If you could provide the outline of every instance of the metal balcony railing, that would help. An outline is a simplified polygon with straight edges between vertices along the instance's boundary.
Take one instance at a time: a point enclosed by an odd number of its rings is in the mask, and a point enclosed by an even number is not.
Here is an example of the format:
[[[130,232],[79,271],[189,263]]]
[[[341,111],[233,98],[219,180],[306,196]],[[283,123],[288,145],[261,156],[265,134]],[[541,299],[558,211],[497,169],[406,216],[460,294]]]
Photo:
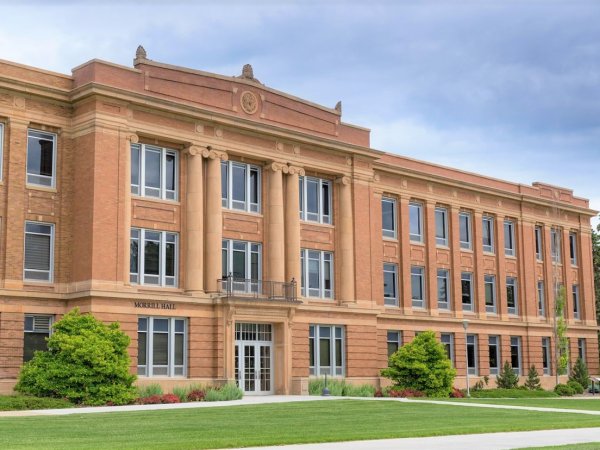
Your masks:
[[[297,284],[295,280],[288,282],[279,282],[239,278],[230,275],[226,277],[218,280],[220,293],[228,297],[240,297],[253,298],[274,301],[278,301],[297,302]]]

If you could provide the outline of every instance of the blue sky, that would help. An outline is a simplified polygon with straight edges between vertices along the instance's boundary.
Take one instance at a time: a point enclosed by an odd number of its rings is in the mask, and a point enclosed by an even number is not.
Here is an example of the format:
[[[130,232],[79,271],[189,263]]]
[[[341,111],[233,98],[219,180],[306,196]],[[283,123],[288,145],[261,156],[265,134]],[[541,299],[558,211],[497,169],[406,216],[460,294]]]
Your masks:
[[[342,99],[344,121],[372,128],[371,142],[374,148],[527,184],[537,180],[574,189],[576,195],[591,199],[591,207],[600,211],[600,2],[594,1],[404,1],[261,1],[133,2],[127,0],[103,2],[21,2],[18,7],[0,2],[0,58],[64,73],[93,57],[131,66],[137,44],[144,44],[150,59],[235,76],[246,62],[253,64],[255,76],[269,86],[330,107]]]

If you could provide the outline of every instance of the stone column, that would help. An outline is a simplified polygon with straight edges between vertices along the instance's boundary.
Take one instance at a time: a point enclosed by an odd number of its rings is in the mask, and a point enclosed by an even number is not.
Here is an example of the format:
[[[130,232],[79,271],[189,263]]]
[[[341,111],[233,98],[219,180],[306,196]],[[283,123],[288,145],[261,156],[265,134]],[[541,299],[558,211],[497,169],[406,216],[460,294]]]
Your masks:
[[[129,134],[126,138],[125,142],[126,148],[124,154],[124,168],[125,180],[123,180],[124,185],[123,216],[123,226],[122,230],[123,234],[123,241],[126,245],[123,245],[123,282],[126,286],[130,284],[130,259],[131,213],[132,204],[131,193],[131,144],[136,144],[140,141],[136,134]]]
[[[340,255],[338,259],[340,266],[340,279],[338,285],[339,300],[344,303],[351,303],[355,302],[355,292],[354,285],[355,281],[354,272],[354,244],[353,221],[351,178],[345,176],[336,180],[339,187],[339,205],[340,210],[339,217],[339,243]]]
[[[203,164],[201,150],[195,146],[191,146],[186,150],[187,158],[187,177],[186,202],[186,228],[185,243],[186,241],[185,262],[186,271],[185,282],[186,290],[192,292],[196,291],[201,293],[204,289],[204,245],[203,186]]]
[[[411,272],[411,253],[409,211],[410,196],[401,195],[398,201],[398,237],[400,244],[400,256],[399,260],[400,264],[399,273],[399,292],[401,293],[400,304],[404,315],[409,315],[413,314],[412,307]]]
[[[222,226],[221,185],[221,160],[227,160],[227,154],[223,152],[212,150],[205,150],[202,155],[207,159],[206,182],[206,196],[205,223],[205,243],[204,248],[205,280],[204,287],[207,292],[216,292],[218,289],[218,279],[222,277],[221,270]]]
[[[423,228],[423,241],[425,244],[426,263],[425,272],[426,277],[425,282],[425,298],[424,307],[429,309],[430,316],[438,316],[437,261],[437,250],[435,214],[436,205],[434,201],[427,201],[424,205],[425,226]]]
[[[570,321],[575,320],[574,315],[574,310],[572,290],[573,282],[570,254],[569,230],[566,226],[560,232],[561,246],[560,253],[561,251],[562,273],[563,281],[565,289],[565,318],[569,319]],[[579,285],[579,310],[580,318],[583,318],[582,307],[582,289]]]
[[[495,248],[497,269],[496,272],[496,308],[498,316],[501,320],[508,320],[507,292],[506,287],[506,263],[505,248],[504,225],[504,215],[497,215],[494,222],[496,240],[494,244]],[[516,230],[514,230],[514,238],[517,238]],[[522,311],[518,310],[519,314],[522,314]],[[512,223],[516,226],[516,221]],[[517,282],[519,283],[523,280],[519,280]]]
[[[481,210],[475,210],[473,214],[473,224],[472,228],[473,234],[473,243],[472,243],[475,261],[474,265],[473,286],[473,291],[476,299],[474,311],[477,313],[479,318],[485,318],[486,314],[484,276],[485,274],[484,269],[482,240],[483,232],[482,219],[483,215]]]
[[[462,273],[461,258],[460,235],[460,227],[459,218],[460,208],[457,206],[451,206],[448,212],[449,216],[449,225],[451,265],[451,280],[452,304],[451,309],[453,310],[455,317],[459,318],[463,317],[462,294]],[[475,302],[474,297],[471,301]]]
[[[299,200],[299,176],[304,176],[304,169],[293,166],[289,166],[286,182],[285,221],[285,279],[289,282],[293,279],[297,285],[297,290],[296,295],[300,295],[301,273],[300,261],[301,241],[300,236],[301,234],[299,213],[300,209]]]
[[[282,282],[285,281],[285,272],[284,233],[283,185],[282,171],[287,171],[287,166],[280,163],[274,162],[266,166],[269,174],[268,201],[268,216],[267,241],[268,271],[270,281]]]

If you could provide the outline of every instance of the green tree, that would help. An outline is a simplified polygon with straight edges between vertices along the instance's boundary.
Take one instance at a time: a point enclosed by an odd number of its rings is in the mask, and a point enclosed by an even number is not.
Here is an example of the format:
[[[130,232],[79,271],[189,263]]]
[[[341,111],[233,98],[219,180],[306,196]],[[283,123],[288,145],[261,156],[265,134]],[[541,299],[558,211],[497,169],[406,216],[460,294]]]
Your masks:
[[[118,323],[113,323],[107,326],[89,314],[82,315],[76,307],[53,326],[53,333],[48,340],[48,351],[36,352],[33,359],[23,366],[15,390],[36,396],[66,398],[74,403],[91,405],[114,404],[128,404],[136,398],[136,390],[133,384],[137,376],[129,374],[130,359],[127,350],[130,340],[128,336],[121,331]]]
[[[541,390],[541,384],[539,375],[534,364],[529,369],[526,381],[525,380],[524,386],[529,390]]]
[[[565,288],[562,284],[558,290],[555,302],[555,322],[557,350],[558,355],[557,376],[567,374],[568,360],[569,360],[568,351],[567,324],[564,316],[565,300]]]
[[[578,382],[584,389],[588,387],[589,383],[589,374],[588,369],[584,361],[579,357],[576,362],[571,371],[571,375],[569,376],[569,380]]]
[[[500,372],[497,376],[496,380],[497,388],[502,389],[513,389],[517,388],[519,379],[518,375],[514,373],[513,369],[511,365],[508,361],[505,361],[503,366]]]
[[[443,345],[436,340],[435,333],[431,331],[427,331],[420,334],[410,343],[403,346],[389,358],[389,367],[381,371],[382,376],[392,379],[397,387],[404,389],[415,389],[433,397],[448,397],[451,392],[456,372],[447,356]]]

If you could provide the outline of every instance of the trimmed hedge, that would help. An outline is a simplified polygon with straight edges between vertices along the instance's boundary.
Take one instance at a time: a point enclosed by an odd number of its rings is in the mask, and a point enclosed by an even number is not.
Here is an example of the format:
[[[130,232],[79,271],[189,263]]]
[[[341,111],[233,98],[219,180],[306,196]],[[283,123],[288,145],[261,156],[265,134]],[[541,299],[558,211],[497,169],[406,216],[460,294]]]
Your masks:
[[[53,409],[72,408],[74,405],[66,399],[46,398],[21,395],[12,395],[10,396],[0,396],[0,411],[30,410],[47,409]]]
[[[557,397],[557,394],[551,391],[539,390],[511,389],[484,389],[470,392],[472,398],[540,398]]]

